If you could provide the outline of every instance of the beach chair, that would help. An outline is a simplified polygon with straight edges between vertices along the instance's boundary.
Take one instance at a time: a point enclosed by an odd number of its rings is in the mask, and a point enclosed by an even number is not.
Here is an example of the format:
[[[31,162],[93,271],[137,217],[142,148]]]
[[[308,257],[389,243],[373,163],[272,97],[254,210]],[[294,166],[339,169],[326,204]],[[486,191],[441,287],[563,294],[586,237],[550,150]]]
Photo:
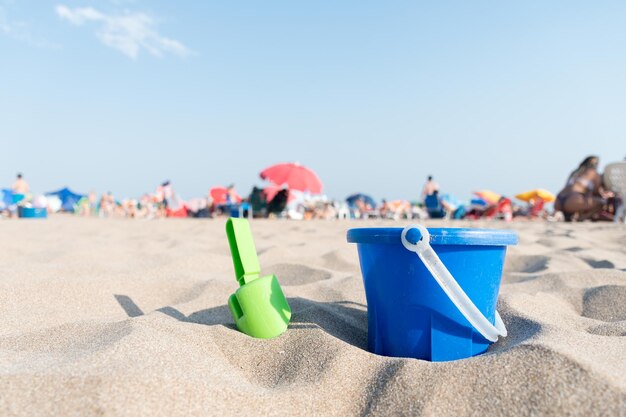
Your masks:
[[[495,204],[490,205],[486,208],[481,217],[488,219],[502,219],[506,221],[511,221],[513,216],[512,215],[512,202],[509,198],[501,197],[499,201]]]
[[[443,218],[446,216],[446,212],[437,194],[432,194],[425,197],[424,202],[427,212],[430,218],[437,219]]]
[[[374,208],[367,207],[366,209],[360,211],[360,217],[363,219],[370,219],[379,218],[380,214],[378,209]]]
[[[238,204],[232,204],[229,206],[229,210],[230,217],[237,218],[247,218],[251,219],[252,215],[251,206],[249,202],[244,201]]]
[[[266,196],[263,190],[254,186],[249,198],[249,202],[252,213],[252,217],[267,217],[267,201]]]
[[[612,163],[606,166],[603,175],[603,181],[606,188],[616,194],[616,201],[619,201],[619,205],[616,208],[614,219],[617,222],[622,221],[626,222],[624,200],[626,197],[626,161],[622,162],[618,162]]]
[[[348,204],[341,202],[336,201],[332,203],[337,213],[337,218],[340,219],[349,219],[350,217],[350,209],[348,205]]]
[[[188,212],[186,207],[185,206],[181,206],[181,207],[175,210],[174,209],[166,208],[166,217],[177,218],[184,218],[188,217]]]
[[[268,204],[267,209],[268,214],[273,214],[278,217],[282,217],[287,207],[289,191],[285,189],[278,192],[274,197]]]

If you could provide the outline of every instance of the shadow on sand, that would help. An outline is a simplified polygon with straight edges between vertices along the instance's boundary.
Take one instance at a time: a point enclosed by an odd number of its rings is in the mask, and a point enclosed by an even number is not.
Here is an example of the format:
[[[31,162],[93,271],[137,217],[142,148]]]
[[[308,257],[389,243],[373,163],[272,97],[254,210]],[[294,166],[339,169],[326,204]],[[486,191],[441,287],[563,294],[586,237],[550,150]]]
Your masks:
[[[297,297],[287,298],[293,312],[289,328],[294,329],[320,328],[329,334],[349,344],[367,351],[367,305],[348,301],[323,302]],[[179,321],[204,325],[221,325],[230,329],[237,330],[227,304],[218,306],[194,312],[187,316],[172,306],[165,306],[156,310]],[[531,338],[541,330],[539,324],[527,319],[513,315],[507,315],[506,322],[509,333],[508,337],[501,339],[490,347],[488,352],[493,354],[506,351],[519,345]],[[129,317],[137,317],[144,314],[138,305],[129,297],[125,295],[113,295]]]
[[[348,301],[324,302],[296,297],[287,299],[292,310],[291,321],[289,325],[289,329],[320,328],[331,335],[345,342],[362,349],[367,349],[367,309],[365,305]],[[186,315],[172,306],[165,306],[155,310],[180,321],[205,325],[221,325],[231,329],[236,329],[231,313],[227,305],[222,305],[198,311]],[[129,317],[138,317],[145,314],[140,307],[127,295],[114,294],[116,300]]]

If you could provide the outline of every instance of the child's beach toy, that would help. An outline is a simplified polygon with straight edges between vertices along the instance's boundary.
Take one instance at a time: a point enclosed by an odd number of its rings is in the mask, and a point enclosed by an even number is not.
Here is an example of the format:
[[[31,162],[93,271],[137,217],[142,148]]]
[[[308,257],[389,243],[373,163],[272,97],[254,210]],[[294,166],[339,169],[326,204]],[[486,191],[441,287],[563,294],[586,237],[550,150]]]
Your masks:
[[[482,229],[444,228],[427,229],[420,225],[412,225],[405,228],[358,228],[348,230],[347,240],[357,245],[368,305],[368,349],[374,353],[388,356],[407,357],[436,361],[447,361],[470,357],[484,352],[500,336],[506,336],[506,329],[496,309],[499,288],[507,245],[515,245],[518,240],[516,233],[511,231]]]
[[[235,271],[240,287],[228,300],[228,305],[239,330],[253,337],[266,339],[276,337],[283,333],[287,329],[291,316],[291,310],[276,277],[272,275],[260,277],[260,267],[249,224],[246,219],[240,219],[230,218],[226,223],[226,231],[230,246]]]
[[[18,206],[18,217],[23,218],[47,218],[47,208],[26,207],[22,206]]]

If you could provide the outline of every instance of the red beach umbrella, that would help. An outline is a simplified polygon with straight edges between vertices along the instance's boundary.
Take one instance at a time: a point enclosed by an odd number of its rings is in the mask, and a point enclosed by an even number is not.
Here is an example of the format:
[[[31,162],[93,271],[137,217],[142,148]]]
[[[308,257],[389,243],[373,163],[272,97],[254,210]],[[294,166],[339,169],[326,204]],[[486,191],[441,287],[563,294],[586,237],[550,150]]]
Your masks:
[[[217,205],[226,204],[227,202],[228,189],[225,187],[212,187],[209,192],[213,201]],[[242,201],[242,199],[239,195],[235,193],[236,194],[234,202],[238,203]]]
[[[321,194],[323,186],[321,181],[315,172],[297,163],[281,163],[269,167],[265,169],[260,173],[260,177],[273,183],[280,186],[285,185],[291,190],[306,191],[315,194]]]

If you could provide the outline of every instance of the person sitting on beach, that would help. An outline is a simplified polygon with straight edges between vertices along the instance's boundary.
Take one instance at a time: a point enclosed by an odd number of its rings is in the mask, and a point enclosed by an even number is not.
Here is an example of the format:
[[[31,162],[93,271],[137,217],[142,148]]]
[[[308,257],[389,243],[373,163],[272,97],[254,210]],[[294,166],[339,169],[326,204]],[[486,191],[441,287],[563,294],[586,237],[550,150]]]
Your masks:
[[[248,198],[252,211],[254,217],[266,217],[267,213],[267,197],[263,189],[254,186]]]
[[[424,185],[422,192],[422,199],[426,199],[425,198],[434,194],[439,191],[439,186],[435,181],[434,183],[432,175],[429,175],[425,184]]]
[[[516,206],[513,207],[513,218],[519,220],[523,220],[525,219],[530,220],[539,219],[543,219],[547,218],[547,213],[545,209],[546,200],[545,202],[540,196],[536,196],[528,200],[526,207],[522,207]]]
[[[358,212],[358,217],[362,219],[366,219],[370,217],[375,215],[374,211],[376,209],[369,204],[363,198],[359,198],[355,203],[356,208]]]
[[[163,203],[166,209],[171,208],[170,206],[172,205],[172,200],[174,196],[174,191],[170,181],[168,180],[167,180],[161,184],[161,190],[163,197]]]
[[[580,164],[569,176],[565,186],[558,194],[554,205],[555,211],[562,211],[566,221],[592,219],[597,220],[606,203],[606,198],[610,197],[612,193],[604,191],[602,184],[602,178],[597,170],[599,159],[597,156],[587,156]]]
[[[227,204],[230,205],[237,204],[239,201],[239,197],[235,189],[235,185],[234,184],[230,184],[227,188],[226,199]]]
[[[29,185],[24,179],[22,174],[18,172],[16,179],[16,180],[12,186],[12,190],[14,194],[23,195],[25,195],[29,193]]]
[[[438,188],[431,193],[431,194],[424,196],[424,202],[429,218],[442,218],[449,217],[453,210],[447,202],[446,202],[440,197]]]
[[[289,189],[281,189],[269,202],[267,206],[267,211],[268,215],[272,215],[278,217],[280,217],[285,210],[288,202],[289,193]]]
[[[380,218],[385,219],[389,217],[393,217],[393,215],[386,199],[382,199],[381,205],[379,209],[379,212]]]

